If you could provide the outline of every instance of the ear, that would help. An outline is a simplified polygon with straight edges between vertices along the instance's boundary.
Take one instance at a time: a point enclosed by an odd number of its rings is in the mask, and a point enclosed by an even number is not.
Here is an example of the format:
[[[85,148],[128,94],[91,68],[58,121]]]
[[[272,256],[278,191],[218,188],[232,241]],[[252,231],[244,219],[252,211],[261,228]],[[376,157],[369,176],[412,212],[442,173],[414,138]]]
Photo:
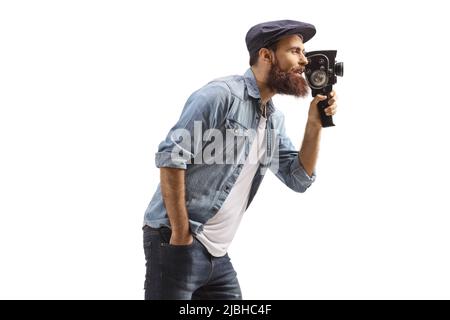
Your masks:
[[[261,48],[259,51],[259,57],[260,61],[267,63],[270,63],[274,61],[274,55],[273,51],[270,50],[266,48]]]

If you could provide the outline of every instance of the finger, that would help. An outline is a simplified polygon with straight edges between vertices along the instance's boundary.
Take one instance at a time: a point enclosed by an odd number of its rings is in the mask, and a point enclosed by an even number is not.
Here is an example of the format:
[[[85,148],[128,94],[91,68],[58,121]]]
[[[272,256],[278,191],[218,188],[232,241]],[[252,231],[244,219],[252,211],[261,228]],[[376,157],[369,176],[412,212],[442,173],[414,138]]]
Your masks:
[[[333,98],[331,99],[330,99],[328,104],[331,106],[332,105],[337,101]]]
[[[336,105],[335,103],[325,108],[325,110],[333,110],[337,109],[337,103]]]
[[[324,110],[326,115],[332,115],[336,114],[336,106],[332,107],[329,107],[325,109]]]
[[[320,101],[326,100],[327,98],[328,97],[324,95],[320,95],[320,94],[316,96],[316,99]]]
[[[335,100],[337,100],[338,97],[335,91],[333,90],[329,95],[330,99],[333,98]]]

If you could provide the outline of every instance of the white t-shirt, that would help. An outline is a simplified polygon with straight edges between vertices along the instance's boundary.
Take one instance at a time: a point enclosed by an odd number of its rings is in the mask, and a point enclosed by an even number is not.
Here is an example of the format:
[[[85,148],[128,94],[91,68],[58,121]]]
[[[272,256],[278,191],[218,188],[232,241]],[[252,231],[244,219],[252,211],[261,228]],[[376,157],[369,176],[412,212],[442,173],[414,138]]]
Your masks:
[[[266,151],[265,136],[266,118],[261,117],[258,127],[256,135],[251,146],[250,152],[234,185],[226,199],[216,215],[206,222],[202,231],[196,237],[207,249],[211,255],[218,257],[223,256],[227,253],[228,248],[234,237],[247,206],[252,182],[255,175],[259,167],[259,161]]]

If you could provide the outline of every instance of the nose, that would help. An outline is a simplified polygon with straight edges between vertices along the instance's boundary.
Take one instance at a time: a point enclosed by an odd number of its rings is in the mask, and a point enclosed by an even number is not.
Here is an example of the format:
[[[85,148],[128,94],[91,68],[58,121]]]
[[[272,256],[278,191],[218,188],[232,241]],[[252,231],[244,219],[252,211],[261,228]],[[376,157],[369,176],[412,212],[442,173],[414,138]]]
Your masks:
[[[307,65],[309,62],[305,55],[302,53],[300,57],[299,64],[303,66]]]

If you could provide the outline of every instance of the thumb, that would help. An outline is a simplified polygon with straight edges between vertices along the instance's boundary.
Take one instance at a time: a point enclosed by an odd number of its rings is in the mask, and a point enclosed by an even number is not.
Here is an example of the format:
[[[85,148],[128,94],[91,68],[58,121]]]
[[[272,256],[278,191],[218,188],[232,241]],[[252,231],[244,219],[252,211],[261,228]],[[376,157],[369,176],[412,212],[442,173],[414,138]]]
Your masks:
[[[327,96],[319,94],[315,96],[313,102],[313,103],[317,104],[318,102],[323,101],[327,99]]]

